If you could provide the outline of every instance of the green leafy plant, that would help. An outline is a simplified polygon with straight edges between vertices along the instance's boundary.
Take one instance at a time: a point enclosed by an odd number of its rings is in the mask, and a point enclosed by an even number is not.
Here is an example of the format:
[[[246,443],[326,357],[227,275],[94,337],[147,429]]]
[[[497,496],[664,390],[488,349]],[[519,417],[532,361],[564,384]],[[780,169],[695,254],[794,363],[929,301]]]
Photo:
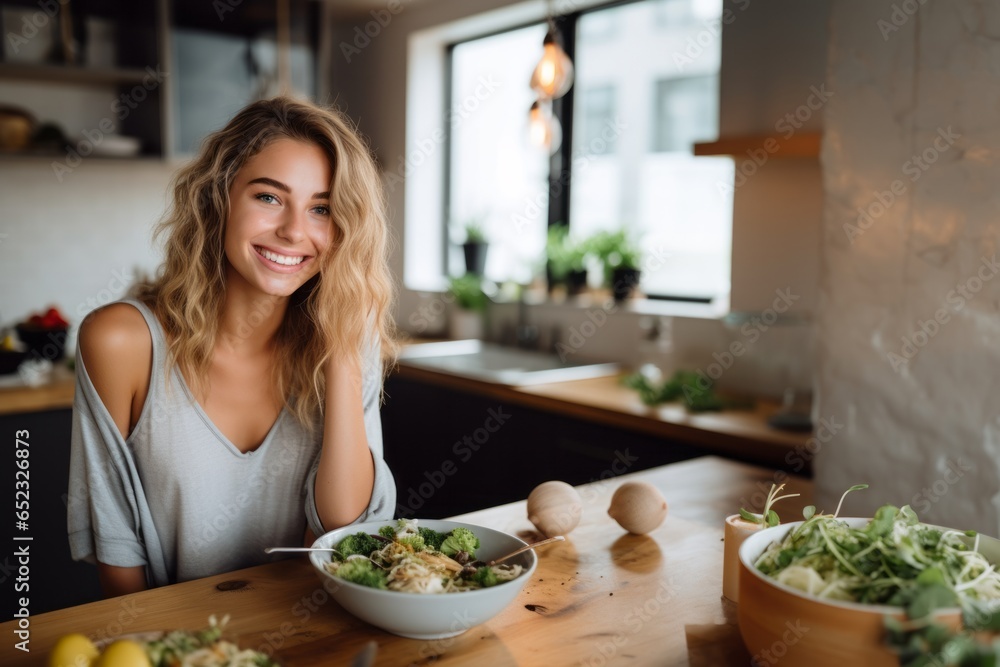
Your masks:
[[[483,289],[481,277],[471,274],[467,274],[462,276],[449,278],[448,292],[453,298],[459,308],[472,311],[486,311],[489,299]]]
[[[625,230],[620,230],[615,232],[602,231],[597,233],[587,240],[586,244],[587,250],[600,259],[604,267],[606,281],[610,281],[611,274],[614,269],[640,269],[641,251]]]
[[[465,243],[472,243],[483,244],[487,243],[487,238],[481,223],[477,220],[471,220],[464,225]]]
[[[677,370],[672,377],[661,383],[655,382],[639,371],[623,378],[622,384],[638,391],[640,399],[646,405],[653,406],[663,403],[681,400],[690,412],[720,411],[726,409],[739,409],[753,407],[753,401],[721,397],[714,391],[712,381],[693,371]]]
[[[963,623],[965,629],[957,631],[929,620],[931,610],[923,617],[914,617],[913,612],[907,608],[907,620],[901,621],[893,617],[885,616],[886,645],[897,654],[901,667],[995,667],[1000,661],[1000,640],[998,636],[1000,615],[994,610],[979,614],[970,610],[978,606],[968,602],[963,605]],[[941,606],[955,606],[953,602],[940,605]]]
[[[546,253],[552,276],[555,280],[562,280],[572,271],[582,271],[586,269],[586,258],[588,253],[585,244],[571,240],[569,236],[569,229],[564,225],[556,225],[549,228],[546,247]]]

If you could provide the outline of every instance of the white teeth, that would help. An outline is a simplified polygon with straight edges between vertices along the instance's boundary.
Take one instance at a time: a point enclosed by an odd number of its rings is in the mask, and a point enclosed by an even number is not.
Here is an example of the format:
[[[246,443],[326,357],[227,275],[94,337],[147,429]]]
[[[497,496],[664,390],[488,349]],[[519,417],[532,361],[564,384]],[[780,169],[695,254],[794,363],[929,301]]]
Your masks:
[[[264,257],[276,263],[289,266],[293,266],[302,262],[306,258],[302,256],[291,257],[277,254],[260,247],[256,247],[257,251]]]

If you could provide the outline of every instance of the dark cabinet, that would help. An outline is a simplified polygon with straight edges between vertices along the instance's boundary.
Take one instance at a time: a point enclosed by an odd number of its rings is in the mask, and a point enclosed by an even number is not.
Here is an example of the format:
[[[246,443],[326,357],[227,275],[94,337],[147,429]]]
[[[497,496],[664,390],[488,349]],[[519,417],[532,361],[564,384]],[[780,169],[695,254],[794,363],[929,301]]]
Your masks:
[[[27,431],[28,452],[28,489],[29,515],[26,530],[19,530],[13,516],[8,515],[8,547],[0,557],[0,585],[4,589],[5,618],[11,618],[18,609],[20,598],[27,598],[31,615],[101,599],[96,566],[71,560],[67,532],[66,502],[68,486],[72,416],[69,409],[49,411],[0,416],[0,433],[6,440],[4,487],[10,490],[12,505],[14,499],[16,474],[18,470],[15,439],[18,431]],[[14,552],[26,546],[28,551],[27,564],[22,564]],[[31,537],[30,541],[13,539],[16,537]]]
[[[382,409],[384,456],[395,477],[397,489],[396,517],[440,518],[524,499],[537,484],[555,479],[576,485],[704,455],[703,451],[691,445],[608,427],[490,398],[412,380],[395,375],[386,380],[386,401]]]

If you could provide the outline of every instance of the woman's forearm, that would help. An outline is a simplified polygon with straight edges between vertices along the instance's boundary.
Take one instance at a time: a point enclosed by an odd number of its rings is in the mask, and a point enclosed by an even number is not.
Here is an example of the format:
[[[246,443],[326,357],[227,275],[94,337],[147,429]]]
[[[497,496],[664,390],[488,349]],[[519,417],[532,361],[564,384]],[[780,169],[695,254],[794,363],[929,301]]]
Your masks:
[[[330,362],[326,372],[326,391],[323,442],[315,485],[315,497],[318,514],[326,531],[349,524],[360,516],[369,505],[374,484],[375,467],[368,444],[365,428],[360,371],[347,364]]]
[[[105,598],[140,592],[148,588],[144,566],[128,567],[117,567],[98,562],[97,566],[100,585]]]

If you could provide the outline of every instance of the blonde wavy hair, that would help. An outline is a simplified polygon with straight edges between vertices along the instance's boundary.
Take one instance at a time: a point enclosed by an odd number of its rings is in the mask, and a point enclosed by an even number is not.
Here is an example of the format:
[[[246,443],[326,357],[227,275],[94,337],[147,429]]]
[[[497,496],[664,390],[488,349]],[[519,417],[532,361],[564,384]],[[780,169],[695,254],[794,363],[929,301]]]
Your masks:
[[[324,364],[335,355],[361,367],[367,345],[380,344],[383,373],[388,369],[398,350],[390,311],[395,292],[388,265],[388,237],[384,196],[377,167],[369,151],[349,121],[337,111],[285,96],[254,102],[239,112],[224,128],[205,138],[198,156],[174,177],[172,205],[156,229],[156,237],[166,236],[165,259],[155,279],[138,285],[133,294],[148,304],[164,327],[168,340],[168,370],[174,363],[201,388],[206,388],[208,364],[219,334],[218,325],[226,287],[225,229],[230,210],[229,194],[234,178],[249,159],[277,139],[288,138],[314,144],[327,153],[332,169],[330,209],[335,231],[334,244],[319,258],[320,272],[291,295],[285,316],[276,334],[276,361],[273,382],[300,423],[312,429],[323,410],[325,389]]]

